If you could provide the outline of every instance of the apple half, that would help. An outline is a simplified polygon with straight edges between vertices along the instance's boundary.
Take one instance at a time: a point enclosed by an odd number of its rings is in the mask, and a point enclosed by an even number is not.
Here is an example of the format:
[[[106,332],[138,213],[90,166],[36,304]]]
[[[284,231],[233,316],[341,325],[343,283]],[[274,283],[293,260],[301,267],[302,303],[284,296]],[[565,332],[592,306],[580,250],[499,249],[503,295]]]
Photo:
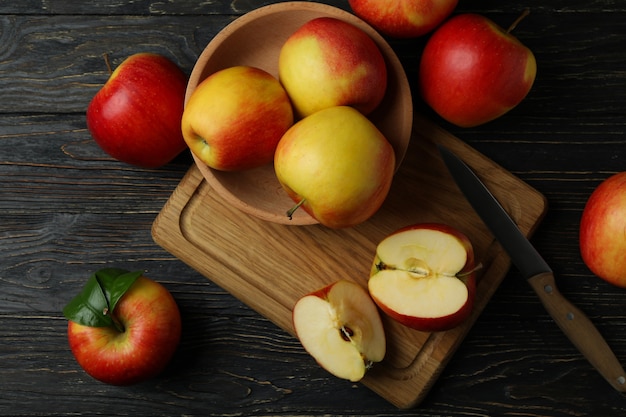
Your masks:
[[[386,339],[382,322],[377,308],[365,288],[351,281],[341,280],[302,297],[296,303],[293,310],[293,322],[296,334],[304,348],[318,363],[323,368],[337,377],[355,382],[361,380],[373,363],[382,361],[386,352]]]
[[[417,330],[430,332],[448,330],[462,323],[471,313],[474,301],[476,284],[473,248],[470,241],[463,233],[447,225],[435,223],[427,223],[408,226],[394,232],[378,244],[368,284],[371,297],[384,313],[404,325]]]

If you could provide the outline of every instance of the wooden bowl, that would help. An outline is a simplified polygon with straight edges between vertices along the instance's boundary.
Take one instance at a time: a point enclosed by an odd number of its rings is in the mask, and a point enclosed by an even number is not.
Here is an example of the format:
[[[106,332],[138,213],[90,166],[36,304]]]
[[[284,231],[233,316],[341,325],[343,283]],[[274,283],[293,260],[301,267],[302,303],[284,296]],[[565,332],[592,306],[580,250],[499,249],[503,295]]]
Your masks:
[[[258,67],[278,78],[278,57],[282,46],[289,36],[305,23],[317,17],[334,17],[353,24],[368,33],[378,46],[386,60],[388,71],[388,89],[381,105],[369,117],[390,142],[396,153],[396,168],[401,164],[411,135],[413,115],[412,99],[407,77],[399,60],[390,46],[371,26],[352,14],[340,9],[324,4],[304,2],[285,2],[262,7],[240,17],[228,25],[213,38],[199,57],[191,73],[186,92],[185,104],[200,82],[213,73],[232,66],[243,65]],[[212,169],[192,154],[196,164],[210,186],[230,205],[258,218],[277,223],[292,225],[305,225],[319,223],[303,210],[297,210],[290,221],[285,212],[295,204],[283,190],[276,177],[272,164],[246,171],[226,172]]]

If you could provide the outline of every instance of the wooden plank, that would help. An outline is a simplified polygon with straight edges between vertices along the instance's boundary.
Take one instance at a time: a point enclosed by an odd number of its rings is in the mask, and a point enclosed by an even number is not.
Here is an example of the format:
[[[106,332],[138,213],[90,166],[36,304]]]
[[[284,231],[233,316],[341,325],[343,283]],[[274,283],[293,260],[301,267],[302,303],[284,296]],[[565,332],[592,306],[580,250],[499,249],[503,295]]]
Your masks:
[[[232,14],[206,15],[182,14],[119,16],[93,15],[87,18],[70,15],[21,14],[0,16],[0,90],[2,94],[0,113],[84,113],[89,101],[109,77],[101,54],[109,52],[114,66],[133,53],[148,51],[160,53],[172,59],[189,74],[198,56],[214,35],[242,12],[237,11]],[[506,118],[490,125],[490,133],[520,131],[544,120],[548,114],[557,123],[568,119],[573,112],[581,117],[570,122],[577,124],[610,122],[613,116],[623,121],[625,116],[615,111],[624,100],[626,90],[619,88],[623,74],[617,69],[626,66],[626,57],[621,53],[623,38],[618,35],[626,32],[626,21],[620,13],[598,13],[591,17],[586,13],[557,11],[532,13],[516,30],[516,35],[535,52],[539,63],[537,80],[527,99]],[[404,41],[390,40],[392,45],[407,71],[410,83],[414,86],[421,45],[424,39]],[[519,11],[512,7],[486,13],[502,26],[508,24]],[[590,32],[582,33],[578,30],[589,18],[604,24]],[[554,98],[564,101],[568,105],[555,105]],[[595,50],[603,50],[603,57],[595,57]],[[515,129],[508,128],[512,121],[516,121]],[[516,115],[524,115],[523,120],[515,120]],[[586,88],[585,95],[579,93],[582,88]],[[21,4],[21,2],[3,2],[9,4]]]
[[[251,0],[244,2],[238,2],[234,0],[226,1],[200,2],[196,0],[178,0],[174,1],[154,0],[135,0],[130,2],[126,0],[100,0],[96,2],[87,2],[83,0],[24,0],[20,1],[6,1],[0,2],[0,14],[51,14],[84,15],[148,15],[169,14],[173,15],[184,14],[241,14],[269,3],[263,0]],[[552,12],[562,12],[566,13],[577,12],[621,12],[626,11],[626,7],[620,1],[592,0],[578,4],[565,0],[557,0],[546,4],[533,5],[533,9],[543,13]],[[484,13],[505,12],[517,12],[528,6],[528,2],[520,0],[506,2],[476,1],[466,4],[460,3],[459,7],[464,9],[477,10]],[[325,2],[348,10],[348,0],[333,0]]]

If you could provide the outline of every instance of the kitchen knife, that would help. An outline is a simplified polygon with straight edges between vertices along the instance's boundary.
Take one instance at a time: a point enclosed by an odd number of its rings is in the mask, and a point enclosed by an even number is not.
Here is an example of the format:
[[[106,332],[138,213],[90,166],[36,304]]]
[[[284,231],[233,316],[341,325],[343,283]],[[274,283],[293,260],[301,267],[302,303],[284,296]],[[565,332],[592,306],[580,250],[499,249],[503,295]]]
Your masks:
[[[531,244],[505,210],[477,176],[464,162],[444,146],[438,145],[443,160],[455,181],[471,205],[510,257],[512,261],[537,294],[547,311],[568,338],[616,391],[626,392],[626,375],[620,363],[598,330],[584,313],[572,304],[558,291],[551,268]]]

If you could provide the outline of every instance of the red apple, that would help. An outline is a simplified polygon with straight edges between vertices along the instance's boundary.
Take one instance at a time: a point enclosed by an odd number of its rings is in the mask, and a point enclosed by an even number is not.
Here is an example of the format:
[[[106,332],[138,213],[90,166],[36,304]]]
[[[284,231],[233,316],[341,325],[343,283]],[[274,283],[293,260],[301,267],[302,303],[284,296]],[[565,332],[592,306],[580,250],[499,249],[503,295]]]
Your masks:
[[[183,109],[187,77],[175,63],[163,56],[149,53],[138,53],[127,58],[112,73],[109,79],[92,100],[87,109],[87,127],[96,143],[108,154],[119,161],[146,168],[157,168],[169,162],[186,148],[180,129],[180,125]]]
[[[176,302],[168,290],[160,284],[138,273],[106,269],[95,274],[97,280],[92,279],[81,295],[77,296],[63,311],[68,319],[68,339],[71,350],[80,366],[92,377],[103,382],[116,385],[129,385],[154,377],[163,371],[177,349],[181,334],[181,318]],[[113,278],[107,282],[108,276],[102,275],[114,271]],[[107,306],[114,305],[112,312]]]
[[[276,78],[262,69],[246,66],[234,66],[215,72],[201,82],[193,92],[185,107],[181,125],[184,138],[193,153],[211,168],[226,171],[237,171],[259,167],[272,162],[277,145],[283,134],[292,126],[294,118],[291,103],[284,89]]]
[[[475,272],[473,248],[469,239],[461,232],[449,226],[441,224],[416,224],[401,229],[393,233],[378,244],[368,285],[370,295],[383,312],[404,325],[420,331],[440,331],[450,329],[460,324],[471,314],[475,296]]]
[[[419,70],[419,88],[424,101],[446,120],[461,127],[471,127],[483,124],[502,116],[516,106],[526,97],[534,82],[536,75],[536,60],[531,50],[522,44],[519,40],[487,18],[476,14],[461,14],[450,19],[436,30],[426,44],[422,55]]]
[[[380,32],[388,36],[398,38],[415,38],[429,33],[442,23],[454,10],[458,4],[458,0],[349,0],[349,4],[356,15],[371,25]]]
[[[580,225],[579,240],[581,254],[584,262],[594,274],[614,285],[626,288],[626,172],[620,172],[604,180],[593,192],[587,202],[583,212]]]
[[[367,115],[376,108],[385,95],[387,84],[387,70],[384,57],[375,42],[361,29],[347,22],[335,18],[324,17],[314,19],[306,23],[293,33],[282,46],[279,57],[279,78],[290,98],[299,117],[304,117],[323,109],[335,106],[351,106]]]
[[[379,362],[384,358],[386,351],[386,340],[383,326],[376,306],[364,288],[352,281],[340,280],[299,299],[293,308],[293,323],[297,336],[306,350],[322,367],[335,376],[355,382],[361,379],[374,362]]]

